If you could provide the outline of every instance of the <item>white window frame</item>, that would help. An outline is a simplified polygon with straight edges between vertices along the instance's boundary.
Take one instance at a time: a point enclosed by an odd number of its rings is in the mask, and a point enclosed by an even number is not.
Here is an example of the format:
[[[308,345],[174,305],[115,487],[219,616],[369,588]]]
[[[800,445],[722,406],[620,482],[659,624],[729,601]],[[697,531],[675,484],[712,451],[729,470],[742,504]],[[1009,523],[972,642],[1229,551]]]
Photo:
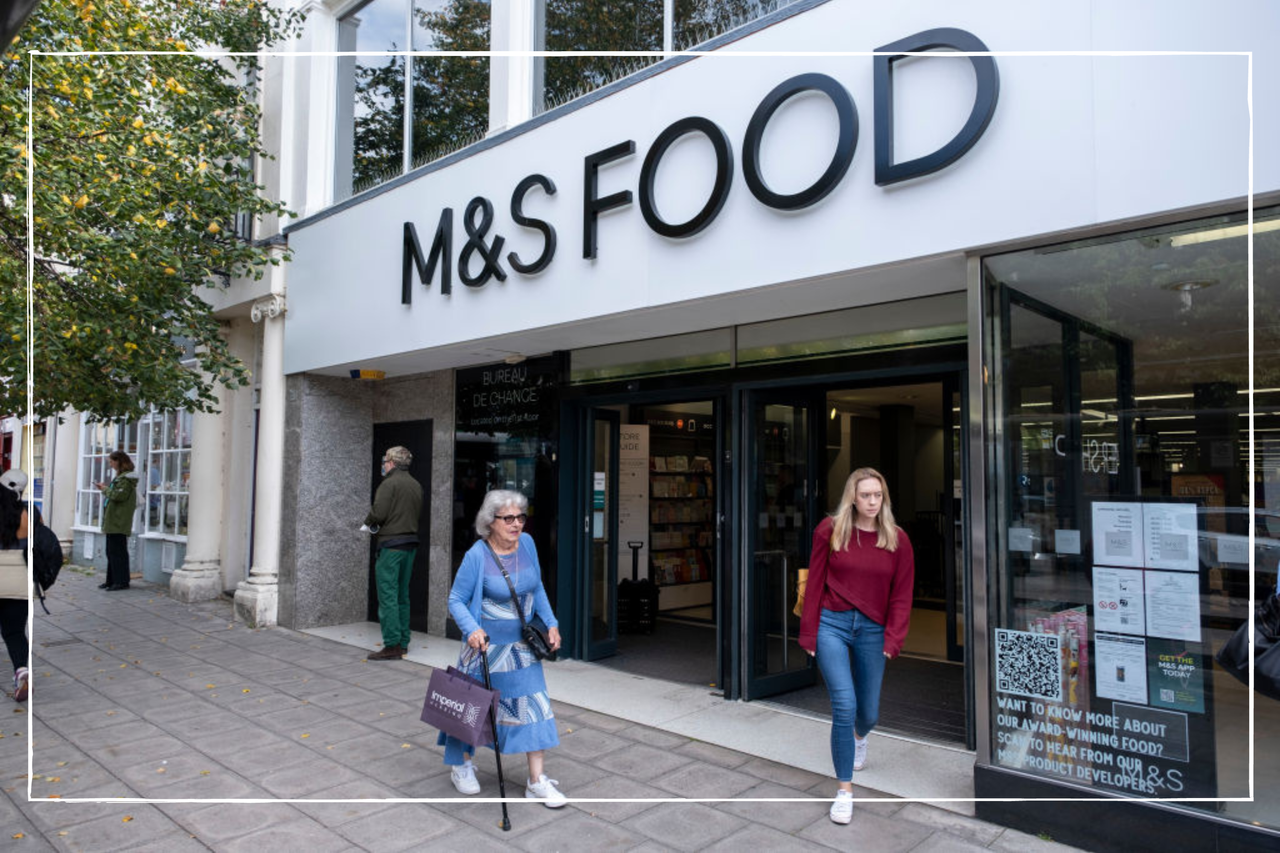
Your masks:
[[[85,420],[80,430],[79,457],[76,485],[76,501],[73,529],[100,533],[102,520],[103,496],[95,483],[110,480],[109,454],[120,449],[136,460],[138,456],[139,442],[139,425],[136,421],[123,423]]]
[[[163,412],[153,410],[143,421],[140,445],[145,447],[145,458],[141,460],[139,489],[143,497],[143,537],[179,542],[186,542],[189,519],[189,486],[191,467],[193,417],[189,410],[174,410]]]

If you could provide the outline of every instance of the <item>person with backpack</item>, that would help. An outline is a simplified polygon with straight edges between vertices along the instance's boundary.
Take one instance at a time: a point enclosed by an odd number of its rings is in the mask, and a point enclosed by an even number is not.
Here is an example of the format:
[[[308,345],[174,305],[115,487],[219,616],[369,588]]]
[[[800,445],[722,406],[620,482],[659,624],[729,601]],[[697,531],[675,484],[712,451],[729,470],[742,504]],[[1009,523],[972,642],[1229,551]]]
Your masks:
[[[25,702],[29,689],[29,676],[28,661],[30,649],[27,634],[28,600],[30,588],[24,556],[28,523],[28,514],[17,494],[8,488],[0,488],[0,632],[14,668],[14,701]]]
[[[20,499],[28,483],[28,475],[20,469],[12,468],[0,474],[0,486],[11,491],[19,497],[21,504],[28,514],[33,569],[34,591],[38,596],[45,613],[49,613],[44,594],[55,582],[64,560],[61,544],[56,535],[43,521],[39,505]]]
[[[102,523],[102,531],[106,538],[107,574],[106,581],[98,586],[108,591],[128,590],[130,586],[130,571],[127,539],[132,532],[136,503],[138,476],[131,458],[126,452],[118,450],[109,454],[108,463],[115,473],[115,477],[109,482],[99,482],[95,484],[105,496]]]

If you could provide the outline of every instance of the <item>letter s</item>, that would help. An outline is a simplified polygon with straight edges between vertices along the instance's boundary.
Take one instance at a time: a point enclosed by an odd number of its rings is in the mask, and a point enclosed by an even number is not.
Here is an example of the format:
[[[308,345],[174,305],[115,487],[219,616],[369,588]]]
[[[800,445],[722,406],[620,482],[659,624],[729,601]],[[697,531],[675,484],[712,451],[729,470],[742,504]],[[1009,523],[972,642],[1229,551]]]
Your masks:
[[[556,187],[550,179],[540,173],[526,176],[516,187],[511,198],[511,217],[518,225],[536,230],[542,233],[544,240],[543,252],[530,264],[524,264],[513,250],[506,256],[513,269],[524,275],[533,275],[545,269],[553,259],[557,242],[555,228],[546,221],[527,216],[523,213],[523,200],[528,191],[535,185],[540,186],[547,195],[555,195]]]

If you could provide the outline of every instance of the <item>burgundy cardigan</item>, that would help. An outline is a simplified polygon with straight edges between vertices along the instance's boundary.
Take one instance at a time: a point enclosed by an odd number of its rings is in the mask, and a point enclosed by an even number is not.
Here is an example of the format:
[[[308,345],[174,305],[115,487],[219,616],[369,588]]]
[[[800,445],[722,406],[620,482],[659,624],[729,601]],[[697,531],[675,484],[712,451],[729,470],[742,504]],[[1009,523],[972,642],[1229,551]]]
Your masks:
[[[868,544],[865,532],[862,549],[854,547],[852,539],[848,548],[840,552],[832,552],[829,545],[834,521],[828,516],[815,529],[798,640],[801,647],[811,652],[816,651],[816,639],[823,599],[829,585],[836,594],[885,628],[885,653],[894,658],[899,654],[908,631],[913,598],[914,562],[912,545],[904,530],[898,527],[898,549],[892,553]],[[833,563],[837,571],[830,571]]]

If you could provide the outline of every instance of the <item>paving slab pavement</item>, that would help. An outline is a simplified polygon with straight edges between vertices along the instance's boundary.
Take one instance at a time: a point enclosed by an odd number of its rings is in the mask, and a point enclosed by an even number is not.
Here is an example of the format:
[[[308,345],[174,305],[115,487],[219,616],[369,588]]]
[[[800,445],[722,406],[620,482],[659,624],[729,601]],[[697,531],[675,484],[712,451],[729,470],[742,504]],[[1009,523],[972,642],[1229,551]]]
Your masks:
[[[478,760],[481,797],[463,798],[453,790],[433,731],[415,719],[431,668],[413,661],[368,662],[361,651],[324,637],[277,628],[253,630],[233,621],[229,600],[187,605],[170,599],[163,588],[138,582],[129,591],[102,592],[91,575],[68,567],[34,626],[32,696],[29,705],[0,706],[0,845],[6,850],[306,851],[493,850],[841,850],[932,851],[987,849],[1065,851],[1073,849],[922,803],[860,802],[851,827],[830,823],[825,800],[834,790],[833,781],[800,768],[562,702],[554,704],[563,745],[547,754],[547,769],[573,801],[555,812],[533,802],[510,802],[512,832],[501,832],[493,754],[483,750]],[[523,779],[523,761],[513,756],[503,766],[510,778]],[[670,797],[725,798],[724,802],[647,802]],[[798,798],[795,802],[751,803],[752,798]],[[885,796],[860,786],[860,801]],[[508,784],[508,796],[522,796],[521,784]],[[449,802],[402,802],[418,798],[449,798]],[[135,801],[83,802],[95,798],[123,798]]]

